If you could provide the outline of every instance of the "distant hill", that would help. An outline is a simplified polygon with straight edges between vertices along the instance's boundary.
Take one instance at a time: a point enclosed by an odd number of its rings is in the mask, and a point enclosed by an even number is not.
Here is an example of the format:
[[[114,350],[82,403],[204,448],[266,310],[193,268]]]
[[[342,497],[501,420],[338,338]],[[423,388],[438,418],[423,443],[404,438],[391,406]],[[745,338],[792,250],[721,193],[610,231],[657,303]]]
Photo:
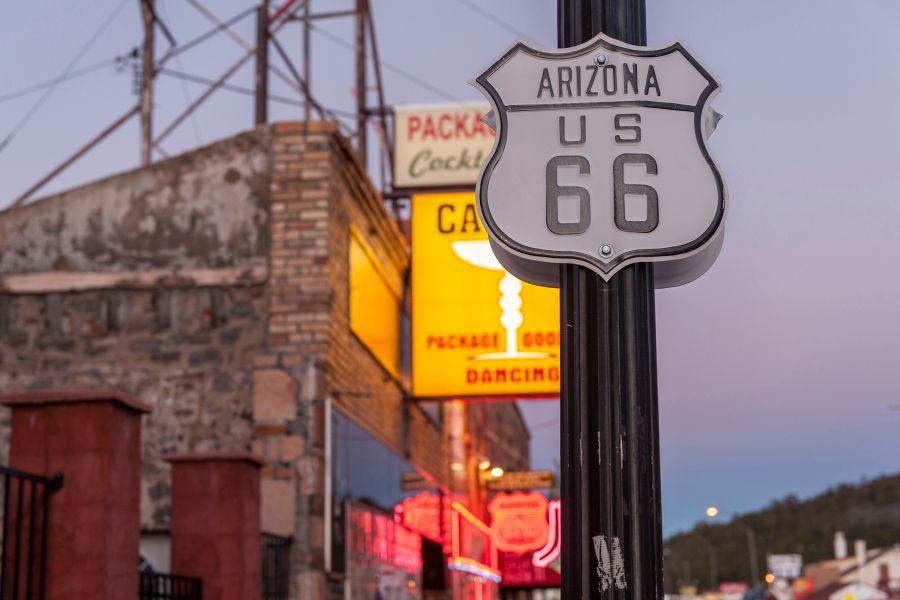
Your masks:
[[[750,581],[750,558],[748,549],[747,526],[755,532],[760,578],[766,573],[766,555],[778,553],[801,553],[805,564],[833,557],[833,533],[838,530],[845,532],[851,554],[854,540],[865,539],[869,548],[891,546],[900,542],[900,473],[865,481],[856,485],[844,484],[804,501],[793,495],[774,502],[762,510],[737,516],[728,523],[717,525],[702,524],[687,532],[676,534],[666,540],[665,570],[667,590],[672,590],[676,581],[694,581],[703,589],[708,589],[711,577],[709,544],[715,548],[718,561],[718,581]]]

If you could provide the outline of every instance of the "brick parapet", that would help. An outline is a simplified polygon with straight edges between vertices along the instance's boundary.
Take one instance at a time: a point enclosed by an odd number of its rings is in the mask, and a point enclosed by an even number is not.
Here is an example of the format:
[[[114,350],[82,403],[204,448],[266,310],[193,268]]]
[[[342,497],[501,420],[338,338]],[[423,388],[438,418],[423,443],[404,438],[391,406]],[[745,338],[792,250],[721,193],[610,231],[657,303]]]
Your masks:
[[[292,593],[317,597],[327,588],[324,571],[326,450],[325,445],[326,404],[330,402],[391,449],[406,455],[419,467],[444,480],[447,463],[442,432],[416,407],[405,406],[403,384],[391,377],[349,329],[349,255],[351,226],[357,230],[396,287],[400,290],[410,261],[406,242],[348,142],[340,136],[334,123],[280,123],[271,126],[271,225],[269,305],[265,344],[255,360],[254,449],[265,455],[269,465],[263,471],[263,527],[293,534],[292,567]],[[289,504],[295,508],[286,518],[282,513]]]
[[[262,576],[260,558],[261,539],[260,524],[260,490],[259,469],[263,461],[248,453],[202,453],[170,455],[165,458],[172,464],[171,562],[173,572],[203,579],[204,597],[213,600],[258,600],[261,596]]]
[[[56,600],[75,597],[114,600],[133,596],[138,586],[138,574],[135,567],[139,554],[141,456],[141,417],[149,408],[135,398],[108,389],[98,393],[83,393],[70,389],[6,395],[0,401],[11,408],[10,466],[19,470],[48,475],[58,472],[63,475],[63,485],[51,495],[49,512],[44,515],[46,526],[46,563],[41,566],[46,574],[43,582],[45,598]],[[27,546],[34,557],[38,543],[32,521]],[[31,511],[36,507],[35,488],[31,485]],[[23,503],[24,483],[19,483],[18,500]],[[15,543],[18,548],[22,541],[20,532]]]

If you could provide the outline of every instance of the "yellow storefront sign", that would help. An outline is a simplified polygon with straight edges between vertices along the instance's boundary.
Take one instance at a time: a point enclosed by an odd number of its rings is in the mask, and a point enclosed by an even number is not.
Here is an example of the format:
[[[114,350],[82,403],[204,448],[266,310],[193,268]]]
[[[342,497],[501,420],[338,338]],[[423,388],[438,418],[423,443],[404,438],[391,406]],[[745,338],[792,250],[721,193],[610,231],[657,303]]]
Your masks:
[[[540,287],[524,283],[506,273],[491,253],[487,235],[477,213],[474,193],[464,193],[416,195],[412,200],[412,307],[413,393],[418,397],[517,396],[558,394],[560,380],[559,293],[557,289]]]

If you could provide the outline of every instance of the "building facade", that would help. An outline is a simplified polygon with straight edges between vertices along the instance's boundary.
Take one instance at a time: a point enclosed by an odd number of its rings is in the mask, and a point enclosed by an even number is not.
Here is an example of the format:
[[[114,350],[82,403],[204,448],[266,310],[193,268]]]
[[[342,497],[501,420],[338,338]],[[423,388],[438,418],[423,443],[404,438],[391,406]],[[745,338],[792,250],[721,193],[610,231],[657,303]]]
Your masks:
[[[408,243],[351,148],[332,123],[282,123],[265,126],[145,168],[117,175],[0,214],[0,392],[56,388],[119,388],[153,407],[143,422],[141,508],[144,556],[160,570],[167,570],[166,532],[169,523],[170,467],[161,457],[171,453],[251,450],[263,458],[261,524],[263,531],[291,538],[291,598],[373,597],[373,589],[353,591],[346,542],[354,514],[391,515],[397,504],[421,491],[402,484],[405,472],[422,478],[425,487],[463,502],[474,515],[485,517],[478,464],[486,458],[513,470],[528,468],[529,436],[515,403],[420,403],[409,397],[407,278],[411,258]],[[433,576],[432,582],[417,580],[415,596],[450,594],[449,578]]]

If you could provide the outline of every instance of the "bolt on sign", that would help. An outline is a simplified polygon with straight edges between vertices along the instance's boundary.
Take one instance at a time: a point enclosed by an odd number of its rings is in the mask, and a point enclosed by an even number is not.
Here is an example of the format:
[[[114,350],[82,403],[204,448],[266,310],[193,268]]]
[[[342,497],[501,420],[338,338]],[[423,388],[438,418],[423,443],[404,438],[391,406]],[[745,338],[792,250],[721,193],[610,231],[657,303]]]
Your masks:
[[[494,138],[494,131],[482,121],[482,117],[491,109],[487,103],[460,103],[456,104],[433,104],[397,106],[394,110],[394,176],[393,187],[398,188],[421,188],[474,185],[480,170],[490,151]]]
[[[656,287],[667,287],[687,283],[709,269],[721,249],[726,202],[725,185],[705,144],[720,116],[708,106],[720,85],[680,43],[654,48],[631,46],[600,34],[583,45],[561,50],[539,49],[518,41],[471,82],[489,99],[493,110],[485,119],[497,126],[497,141],[477,183],[478,206],[500,263],[521,279],[543,285],[558,286],[558,263],[573,263],[588,267],[607,280],[624,267],[635,262],[656,262]]]
[[[495,258],[476,210],[474,192],[419,195],[412,198],[412,314],[413,392],[416,397],[449,397],[559,394],[559,294],[557,290],[523,283],[508,273]]]

